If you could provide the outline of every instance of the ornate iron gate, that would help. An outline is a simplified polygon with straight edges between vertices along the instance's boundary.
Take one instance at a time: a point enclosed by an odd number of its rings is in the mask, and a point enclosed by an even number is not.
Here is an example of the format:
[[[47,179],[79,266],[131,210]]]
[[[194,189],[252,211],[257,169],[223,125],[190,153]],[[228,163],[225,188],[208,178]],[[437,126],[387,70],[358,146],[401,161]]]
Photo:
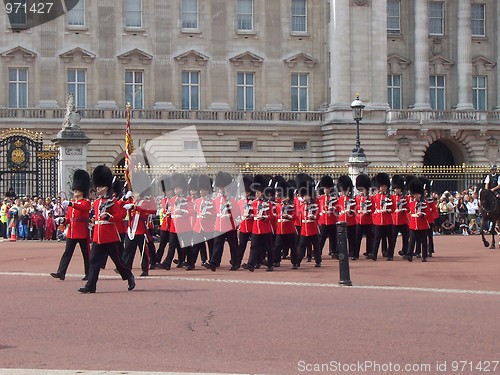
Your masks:
[[[57,171],[58,151],[54,145],[44,145],[42,133],[32,132],[26,129],[14,128],[2,132],[0,138],[0,194],[4,195],[10,187],[14,188],[15,193],[19,196],[55,197],[57,194]]]

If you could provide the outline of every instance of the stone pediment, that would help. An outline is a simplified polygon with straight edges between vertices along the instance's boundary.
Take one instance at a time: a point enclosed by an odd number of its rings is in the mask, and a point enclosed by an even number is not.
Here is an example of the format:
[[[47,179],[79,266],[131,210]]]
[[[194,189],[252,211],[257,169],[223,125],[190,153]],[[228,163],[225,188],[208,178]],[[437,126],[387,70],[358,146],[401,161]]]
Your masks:
[[[429,64],[435,66],[435,67],[440,66],[441,66],[448,70],[450,67],[454,65],[454,62],[446,58],[441,55],[436,55],[438,56],[435,56],[429,60]]]
[[[284,61],[290,68],[294,68],[297,64],[297,63],[302,61],[307,67],[311,68],[319,61],[306,53],[301,52],[286,59]]]
[[[402,69],[406,69],[407,66],[411,64],[411,61],[397,54],[393,54],[387,57],[387,62],[389,67],[395,66],[399,66]]]
[[[255,67],[260,66],[261,66],[263,61],[265,59],[261,57],[248,51],[247,51],[228,59],[236,66],[240,66],[246,64],[244,63],[248,63]]]
[[[136,48],[129,51],[117,56],[117,57],[123,64],[127,64],[129,63],[134,59],[136,59],[143,64],[146,65],[150,63],[153,57],[153,55],[147,53],[137,48]]]
[[[474,69],[476,74],[480,73],[483,68],[486,71],[491,71],[496,65],[495,61],[490,60],[483,56],[477,56],[472,59],[473,70]]]
[[[86,50],[79,47],[77,47],[70,50],[59,55],[62,60],[67,63],[72,62],[75,58],[80,57],[84,62],[88,63],[94,60],[96,56],[96,55]]]
[[[178,61],[181,64],[186,64],[190,61],[194,61],[197,65],[201,65],[202,66],[206,65],[208,60],[209,60],[209,57],[195,50],[190,50],[186,52],[174,57],[174,60]]]
[[[18,46],[13,48],[2,53],[1,54],[2,57],[6,59],[6,61],[11,61],[17,57],[18,56],[20,56],[24,61],[29,62],[33,61],[36,57],[37,55],[36,53],[25,48],[20,46]]]

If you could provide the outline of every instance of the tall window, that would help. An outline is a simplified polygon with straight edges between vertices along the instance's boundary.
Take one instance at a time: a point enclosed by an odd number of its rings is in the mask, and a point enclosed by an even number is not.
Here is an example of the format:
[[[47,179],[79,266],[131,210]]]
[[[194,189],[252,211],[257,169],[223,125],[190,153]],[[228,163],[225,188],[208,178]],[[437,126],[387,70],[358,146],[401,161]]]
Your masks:
[[[27,23],[27,14],[29,14],[29,4],[26,3],[26,0],[11,0],[5,4],[6,8],[4,9],[9,10],[8,16],[11,27],[21,26],[25,26]]]
[[[387,0],[387,34],[395,34],[397,35],[401,33],[400,24],[400,0]]]
[[[183,71],[182,74],[182,81],[181,85],[182,89],[182,109],[193,110],[199,110],[200,108],[199,100],[200,98],[199,72],[191,71]]]
[[[252,111],[254,110],[254,73],[237,73],[237,110]]]
[[[237,29],[243,31],[253,31],[253,0],[237,0]]]
[[[391,109],[402,109],[401,90],[401,75],[388,75],[388,102]]]
[[[125,26],[135,28],[142,28],[142,0],[126,0],[125,5]]]
[[[28,68],[9,68],[8,72],[9,76],[9,108],[28,108]]]
[[[68,93],[72,93],[74,97],[74,103],[77,108],[86,108],[86,71],[83,69],[69,69],[68,72],[67,85],[67,89]]]
[[[307,32],[307,0],[292,0],[292,9],[291,32]]]
[[[84,26],[85,24],[85,0],[78,0],[77,4],[71,9],[68,11],[67,16],[68,25],[71,26]]]
[[[182,28],[187,29],[198,29],[198,0],[182,0]]]
[[[445,110],[445,75],[433,75],[429,77],[429,94],[430,102],[432,109],[437,110]]]
[[[143,91],[144,93],[143,78],[144,74],[143,71],[134,71],[130,70],[125,72],[125,96],[126,102],[131,104],[132,109],[143,109],[144,105],[144,98]]]
[[[485,36],[485,4],[471,4],[471,20],[472,36]]]
[[[291,111],[308,111],[308,74],[291,74]]]
[[[445,6],[444,2],[440,1],[431,1],[429,4],[429,19],[430,35],[444,35],[444,20]]]
[[[472,93],[473,95],[473,104],[475,109],[479,111],[487,111],[487,76],[474,76],[473,79]]]

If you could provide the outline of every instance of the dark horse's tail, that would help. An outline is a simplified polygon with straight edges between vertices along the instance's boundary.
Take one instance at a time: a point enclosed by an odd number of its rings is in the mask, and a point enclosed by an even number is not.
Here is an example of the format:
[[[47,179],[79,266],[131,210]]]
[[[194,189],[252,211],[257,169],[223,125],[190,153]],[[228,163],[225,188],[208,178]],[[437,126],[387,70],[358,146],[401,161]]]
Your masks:
[[[488,221],[492,221],[492,228],[491,232],[492,236],[492,245],[494,248],[495,244],[494,234],[495,232],[495,225],[500,216],[499,210],[500,206],[498,204],[497,198],[495,194],[489,190],[485,189],[480,189],[479,194],[480,210],[482,217],[480,228],[480,232],[483,243],[485,247],[491,246],[484,236],[485,227]]]

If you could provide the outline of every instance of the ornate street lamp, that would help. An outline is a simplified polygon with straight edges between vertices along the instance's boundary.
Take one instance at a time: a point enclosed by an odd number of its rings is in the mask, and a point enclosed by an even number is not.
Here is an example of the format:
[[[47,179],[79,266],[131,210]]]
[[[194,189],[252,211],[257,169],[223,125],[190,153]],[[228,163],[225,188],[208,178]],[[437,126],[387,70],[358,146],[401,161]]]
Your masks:
[[[351,104],[353,114],[353,118],[356,122],[356,128],[357,132],[356,139],[356,145],[352,152],[352,157],[359,158],[367,158],[362,147],[361,149],[360,142],[360,138],[359,123],[362,119],[363,115],[363,109],[365,106],[359,98],[359,93]]]

